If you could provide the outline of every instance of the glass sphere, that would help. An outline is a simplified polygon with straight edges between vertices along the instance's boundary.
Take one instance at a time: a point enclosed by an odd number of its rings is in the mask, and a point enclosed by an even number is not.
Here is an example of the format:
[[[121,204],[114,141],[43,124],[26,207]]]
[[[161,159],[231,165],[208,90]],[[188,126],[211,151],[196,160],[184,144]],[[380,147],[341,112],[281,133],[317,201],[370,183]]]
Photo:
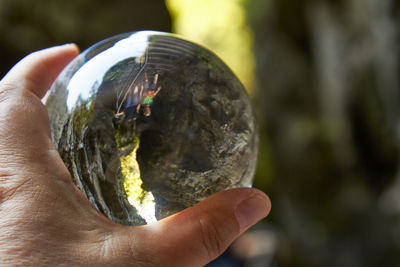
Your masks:
[[[167,33],[144,31],[115,36],[96,44],[83,52],[66,67],[54,83],[44,101],[49,113],[53,140],[75,183],[97,209],[116,222],[128,225],[140,225],[158,220],[192,205],[216,192],[229,188],[251,186],[256,163],[258,144],[257,129],[250,101],[243,86],[227,66],[213,53],[198,45]]]

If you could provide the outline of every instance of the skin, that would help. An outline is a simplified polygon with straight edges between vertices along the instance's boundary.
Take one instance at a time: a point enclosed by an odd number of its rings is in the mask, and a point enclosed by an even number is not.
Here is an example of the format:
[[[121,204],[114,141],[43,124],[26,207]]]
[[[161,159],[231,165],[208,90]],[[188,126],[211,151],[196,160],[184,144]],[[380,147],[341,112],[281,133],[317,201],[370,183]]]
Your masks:
[[[202,266],[220,255],[236,237],[269,213],[270,209],[270,202],[267,196],[257,189],[247,188],[228,190],[216,194],[198,204],[179,213],[153,224],[135,227],[116,224],[95,210],[73,183],[69,173],[58,154],[51,140],[47,111],[41,103],[41,99],[57,75],[79,52],[75,45],[66,45],[47,49],[31,54],[18,63],[0,82],[0,266],[27,266],[149,266]]]

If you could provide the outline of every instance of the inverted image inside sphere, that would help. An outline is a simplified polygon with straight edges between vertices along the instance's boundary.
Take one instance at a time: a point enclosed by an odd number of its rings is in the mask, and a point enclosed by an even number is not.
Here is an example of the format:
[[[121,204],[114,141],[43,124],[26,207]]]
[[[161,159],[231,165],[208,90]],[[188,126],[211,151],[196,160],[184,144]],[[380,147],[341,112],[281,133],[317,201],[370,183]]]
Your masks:
[[[209,50],[171,34],[155,32],[137,32],[116,36],[99,43],[86,50],[65,69],[54,83],[46,101],[52,128],[52,137],[75,182],[97,209],[116,222],[131,225],[143,224],[163,218],[192,205],[218,191],[234,187],[251,186],[256,161],[258,141],[256,126],[250,101],[242,85],[225,64]]]

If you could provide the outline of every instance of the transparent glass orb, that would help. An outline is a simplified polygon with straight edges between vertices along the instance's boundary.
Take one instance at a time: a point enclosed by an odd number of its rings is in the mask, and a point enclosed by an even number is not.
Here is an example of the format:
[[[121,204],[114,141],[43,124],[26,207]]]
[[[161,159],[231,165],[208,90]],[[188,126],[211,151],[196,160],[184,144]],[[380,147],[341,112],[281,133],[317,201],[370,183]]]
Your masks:
[[[54,83],[45,100],[51,124],[53,140],[75,183],[97,209],[116,222],[129,225],[145,224],[158,220],[192,205],[216,192],[229,188],[251,186],[257,158],[258,137],[251,104],[243,86],[227,66],[213,53],[198,45],[167,33],[145,31],[119,35],[100,42],[83,52],[66,67]]]

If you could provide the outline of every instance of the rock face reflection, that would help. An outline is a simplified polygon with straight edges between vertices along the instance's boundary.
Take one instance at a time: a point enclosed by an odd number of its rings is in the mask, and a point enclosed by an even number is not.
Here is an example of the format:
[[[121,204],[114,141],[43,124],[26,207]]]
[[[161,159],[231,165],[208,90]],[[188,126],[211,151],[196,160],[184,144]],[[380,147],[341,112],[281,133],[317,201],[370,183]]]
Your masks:
[[[225,64],[208,50],[170,34],[154,32],[138,32],[113,37],[97,44],[85,51],[66,68],[53,84],[46,101],[51,123],[53,140],[57,147],[76,184],[97,209],[116,222],[131,225],[143,224],[160,219],[192,205],[218,191],[228,188],[251,185],[255,166],[258,142],[255,123],[249,99],[242,85]]]

